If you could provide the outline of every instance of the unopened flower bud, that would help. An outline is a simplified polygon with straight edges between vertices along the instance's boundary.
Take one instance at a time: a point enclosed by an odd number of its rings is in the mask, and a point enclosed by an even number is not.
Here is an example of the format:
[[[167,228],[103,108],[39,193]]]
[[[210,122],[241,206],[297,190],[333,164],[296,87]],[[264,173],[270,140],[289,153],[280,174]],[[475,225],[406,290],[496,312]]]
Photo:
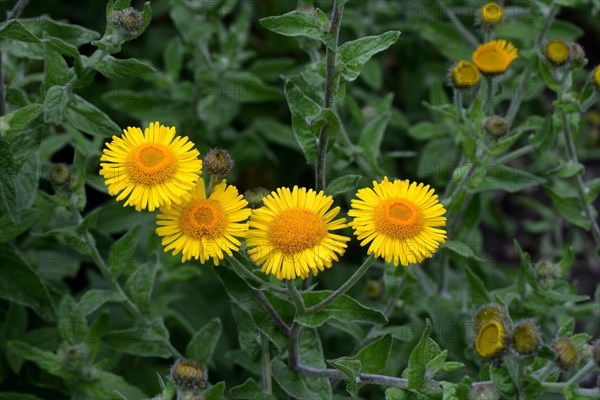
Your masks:
[[[49,180],[52,185],[55,189],[64,187],[69,185],[71,181],[72,175],[71,170],[71,166],[67,164],[63,163],[57,163],[50,166],[49,176]]]
[[[131,35],[137,35],[141,29],[143,25],[143,17],[142,13],[132,7],[128,7],[124,9],[114,12],[111,17],[111,22],[118,27],[123,29],[126,32]]]
[[[495,303],[490,303],[481,306],[474,315],[474,319],[475,325],[478,329],[482,327],[484,323],[493,320],[504,321],[506,318],[506,313],[504,309],[499,305]]]
[[[178,359],[171,368],[170,375],[172,381],[180,390],[193,390],[205,387],[208,376],[207,371],[205,367],[192,361]]]
[[[559,367],[564,369],[568,369],[572,367],[576,364],[578,356],[576,347],[568,337],[561,337],[556,340],[553,345],[555,353],[555,362]]]
[[[369,279],[367,280],[366,289],[366,293],[368,298],[372,300],[376,300],[380,299],[383,293],[384,289],[384,285],[382,281],[380,280]]]
[[[466,89],[476,87],[479,83],[481,78],[480,73],[478,69],[475,65],[468,61],[463,60],[455,64],[450,71],[450,79],[453,86],[457,89]]]
[[[86,362],[89,356],[90,352],[89,347],[84,344],[74,344],[68,346],[64,348],[63,359],[63,364],[67,369],[72,370],[76,370],[81,368]]]
[[[502,354],[505,349],[506,341],[506,329],[502,321],[491,319],[484,323],[478,330],[475,342],[475,349],[478,355],[486,360],[490,360],[495,358]]]
[[[579,44],[575,42],[569,43],[571,58],[573,65],[579,67],[584,67],[588,62],[584,48]]]
[[[255,209],[259,208],[263,206],[263,198],[270,194],[270,191],[263,187],[259,187],[251,190],[247,190],[244,194],[244,196],[249,205],[250,208]]]
[[[554,39],[549,41],[546,45],[544,49],[544,54],[546,59],[548,63],[555,67],[560,67],[568,64],[571,59],[571,49],[568,43],[562,40],[558,39]]]
[[[533,321],[521,321],[514,327],[512,335],[512,343],[514,350],[523,355],[529,355],[535,353],[539,347],[541,342],[541,335],[537,326]]]
[[[549,261],[543,260],[534,265],[534,274],[540,288],[544,290],[551,289],[555,284],[556,280],[560,278],[561,276],[560,270],[558,266],[553,263]]]
[[[508,121],[503,117],[496,115],[485,118],[483,123],[484,129],[486,133],[490,138],[495,140],[500,138],[506,134],[508,129]]]
[[[226,151],[222,149],[212,149],[205,155],[204,162],[204,168],[208,173],[217,177],[224,177],[230,173],[234,167],[235,164],[233,159],[230,154]]]
[[[503,19],[503,10],[499,5],[494,2],[489,2],[480,9],[478,19],[482,26],[487,29],[491,29],[498,25]]]
[[[476,382],[470,387],[468,395],[468,400],[500,400],[500,393],[496,387],[492,382]]]

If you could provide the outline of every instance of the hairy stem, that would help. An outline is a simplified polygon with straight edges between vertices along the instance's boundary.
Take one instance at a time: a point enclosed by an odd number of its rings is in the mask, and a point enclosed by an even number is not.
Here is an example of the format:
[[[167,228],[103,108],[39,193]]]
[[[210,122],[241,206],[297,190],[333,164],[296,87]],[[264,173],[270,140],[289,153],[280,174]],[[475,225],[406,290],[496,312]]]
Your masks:
[[[255,295],[272,318],[278,327],[286,336],[290,335],[291,331],[290,327],[285,323],[268,299],[260,290],[255,289],[254,292]]]
[[[333,39],[333,48],[327,48],[326,61],[325,92],[323,106],[324,109],[332,109],[335,86],[335,77],[337,48],[342,15],[344,6],[337,0],[334,1],[331,20],[329,29],[329,33]],[[328,123],[324,122],[319,133],[317,154],[316,167],[316,183],[315,187],[317,192],[325,189],[326,156],[328,144]]]
[[[272,381],[270,359],[269,339],[264,333],[261,337],[261,350],[262,354],[261,361],[263,385],[263,390],[267,393],[272,393]]]
[[[439,5],[453,24],[458,31],[469,44],[474,48],[478,47],[479,43],[477,39],[464,25],[459,19],[451,8],[446,7],[446,6],[442,0],[438,0]]]
[[[251,281],[258,285],[264,286],[273,291],[285,294],[287,294],[287,290],[282,287],[274,285],[268,282],[261,279],[255,275],[249,270],[237,259],[238,253],[234,253],[234,255],[228,258],[234,270],[243,278],[248,281]]]
[[[310,313],[318,311],[322,309],[328,305],[347,292],[350,288],[356,284],[373,263],[375,258],[372,253],[355,272],[348,280],[335,291],[331,295],[320,302],[306,309],[306,313]]]

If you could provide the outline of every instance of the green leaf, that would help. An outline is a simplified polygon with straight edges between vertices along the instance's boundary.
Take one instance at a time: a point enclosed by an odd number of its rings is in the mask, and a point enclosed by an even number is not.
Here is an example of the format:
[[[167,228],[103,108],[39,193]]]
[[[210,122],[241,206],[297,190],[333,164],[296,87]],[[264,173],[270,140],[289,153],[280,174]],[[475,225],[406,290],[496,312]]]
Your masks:
[[[202,328],[196,332],[188,344],[185,353],[186,357],[199,363],[205,365],[212,363],[212,357],[220,337],[221,333],[222,325],[219,318],[215,318],[202,326]]]
[[[296,321],[305,326],[313,328],[320,326],[330,319],[336,319],[341,321],[364,322],[372,324],[383,324],[387,322],[385,315],[380,311],[363,305],[348,295],[342,295],[324,308],[316,312],[299,314]],[[312,292],[304,292],[302,294],[306,307],[310,307],[320,302],[329,296],[333,292],[329,291],[314,291]]]
[[[563,277],[568,277],[575,258],[573,248],[569,247],[562,258],[557,265],[560,270]]]
[[[185,52],[185,48],[180,38],[177,36],[170,40],[165,49],[163,58],[165,67],[166,70],[174,81],[178,80],[183,64],[183,59]]]
[[[229,71],[223,75],[223,82],[218,84],[222,85],[223,94],[236,102],[243,103],[253,103],[267,101],[279,101],[283,97],[278,89],[266,85],[262,80],[248,72],[236,71]]]
[[[562,178],[567,178],[582,174],[584,170],[584,166],[579,163],[574,163],[570,161],[566,163],[561,161],[558,166],[548,171],[548,175],[557,177]]]
[[[267,29],[281,35],[293,37],[303,36],[312,38],[321,42],[331,49],[335,46],[333,38],[328,31],[328,22],[323,19],[323,14],[318,12],[312,13],[313,12],[294,11],[278,16],[273,16],[260,19],[261,25]]]
[[[306,95],[292,82],[288,80],[285,84],[284,91],[292,117],[292,127],[294,135],[304,154],[308,164],[314,163],[316,159],[317,149],[317,138],[315,134],[307,120],[308,118],[313,117],[319,114],[321,110],[320,106]]]
[[[596,198],[600,192],[600,178],[595,178],[585,183],[585,198],[586,204],[589,204],[593,202]]]
[[[118,59],[111,56],[107,56],[93,66],[102,74],[109,79],[116,79],[155,73],[156,69],[152,66],[134,58],[124,59]]]
[[[429,319],[426,320],[426,325],[419,341],[409,356],[407,371],[409,388],[420,388],[425,382],[426,364],[439,353],[439,347],[437,349],[430,342],[430,335],[432,327]]]
[[[543,80],[547,87],[556,93],[560,93],[561,84],[555,80],[551,72],[551,68],[547,62],[541,57],[538,60],[538,64],[541,76]]]
[[[368,164],[375,170],[379,170],[379,165],[378,158],[380,151],[380,147],[383,139],[384,133],[390,120],[391,114],[390,112],[386,112],[376,117],[366,125],[361,133],[359,140],[359,145],[363,150],[363,155]]]
[[[108,264],[114,277],[117,278],[126,270],[128,264],[133,258],[135,254],[140,236],[141,229],[139,224],[136,224],[133,228],[116,241],[111,247],[109,251]]]
[[[549,188],[545,188],[546,192],[550,197],[555,208],[563,217],[573,224],[582,228],[589,230],[591,223],[583,212],[579,198],[567,196],[567,194],[560,194]]]
[[[380,35],[364,37],[356,40],[347,42],[338,47],[338,53],[339,59],[342,63],[340,70],[342,77],[348,81],[353,81],[358,77],[366,63],[376,54],[385,50],[397,41],[400,35],[400,31],[390,31]]]
[[[37,103],[30,104],[14,111],[0,118],[0,125],[1,129],[0,134],[8,136],[12,135],[17,132],[28,127],[31,123],[42,111],[42,105]]]
[[[146,357],[156,357],[167,358],[172,355],[171,351],[167,344],[169,336],[168,332],[161,318],[157,319],[147,326],[141,326],[125,329],[119,329],[104,333],[101,337],[102,341],[117,350],[124,353]]]
[[[335,143],[336,137],[340,130],[341,124],[338,116],[333,110],[329,109],[322,109],[316,116],[308,118],[307,120],[313,133],[315,137],[319,137],[321,129],[326,125],[327,127],[327,131],[328,143],[327,150],[331,149]]]
[[[0,225],[2,228],[0,231],[0,243],[7,242],[30,229],[33,224],[39,219],[39,210],[34,208],[26,208],[19,211],[18,219],[21,221],[18,224],[12,221],[9,215],[0,216]]]
[[[484,304],[491,301],[490,295],[487,291],[483,282],[470,268],[465,266],[465,271],[471,294],[470,298],[475,305]]]
[[[44,119],[44,123],[57,125],[63,122],[64,113],[69,101],[71,94],[66,87],[54,85],[49,88],[44,99],[43,107]]]
[[[570,317],[567,321],[558,331],[556,335],[556,338],[567,337],[569,337],[573,335],[574,330],[575,326],[575,322],[574,318]]]
[[[84,315],[75,309],[75,302],[71,296],[67,295],[63,297],[63,298],[58,308],[58,331],[60,339],[65,343],[74,344],[80,343],[84,341],[87,335],[88,329],[88,325]]]
[[[15,352],[25,359],[33,362],[40,368],[52,375],[64,378],[72,377],[73,374],[66,370],[62,362],[62,358],[56,354],[45,350],[40,349],[22,341],[10,341],[7,345],[9,349]]]
[[[34,43],[39,43],[39,39],[28,30],[21,24],[22,20],[11,20],[0,24],[0,38],[5,39],[11,39],[25,42]]]
[[[354,192],[356,189],[359,181],[361,177],[360,175],[346,175],[335,179],[328,184],[325,193],[328,195],[335,196],[349,192]]]
[[[474,177],[472,182],[478,182],[477,187],[471,187],[470,191],[474,193],[485,191],[498,190],[506,191],[512,193],[520,191],[531,186],[535,186],[544,183],[544,179],[522,170],[516,169],[499,164],[493,164],[486,166],[482,165],[477,167],[474,172]]]
[[[544,121],[541,127],[533,134],[529,138],[529,142],[534,145],[541,150],[548,148],[552,142],[555,136],[552,126],[552,118],[548,115],[544,120]]]
[[[366,346],[362,349],[353,357],[344,357],[341,359],[351,359],[361,361],[361,373],[366,373],[377,374],[382,372],[386,368],[390,354],[392,343],[392,339],[391,335],[385,335]]]
[[[357,397],[359,388],[358,385],[359,376],[362,369],[361,365],[361,361],[347,358],[341,358],[343,359],[328,360],[328,363],[335,368],[347,375],[349,379],[346,388],[349,394],[353,397]]]
[[[108,302],[121,302],[125,300],[124,297],[110,290],[102,289],[91,289],[86,291],[79,301],[74,310],[84,316],[86,316],[94,312],[104,304]]]
[[[514,395],[516,391],[515,383],[514,384],[506,367],[502,366],[497,368],[490,364],[489,371],[490,377],[495,386],[504,394],[510,397]]]
[[[204,400],[221,400],[223,396],[225,389],[225,382],[222,381],[207,389],[204,394]]]
[[[441,137],[447,136],[446,131],[438,124],[427,121],[423,121],[416,124],[410,127],[407,133],[412,137],[418,140],[429,140]]]
[[[0,244],[0,254],[2,258],[0,265],[0,298],[32,308],[38,315],[46,320],[51,321],[54,319],[54,303],[44,282],[35,270],[28,265],[21,257],[13,246],[6,244]]]
[[[67,120],[73,127],[91,135],[105,137],[110,137],[111,135],[118,134],[121,130],[105,113],[89,102],[76,94],[73,94],[70,103],[66,109],[65,116]]]
[[[127,280],[124,288],[127,295],[139,308],[144,313],[149,312],[150,299],[156,277],[156,275],[158,268],[158,255],[155,251],[146,263],[141,264]]]
[[[77,25],[60,22],[54,20],[45,15],[37,17],[24,19],[19,19],[21,25],[35,35],[41,37],[44,33],[51,37],[57,38],[76,47],[86,44],[100,37],[99,33]]]
[[[91,373],[93,377],[92,381],[79,380],[77,388],[86,398],[95,399],[140,399],[147,398],[146,394],[136,387],[132,385],[120,376],[112,373],[94,368]]]
[[[473,50],[451,23],[441,22],[435,22],[428,20],[417,25],[416,31],[440,51],[447,59],[454,61],[464,59],[471,59]]]
[[[42,399],[36,396],[29,394],[13,392],[1,392],[0,395],[0,400],[42,400]]]
[[[240,400],[275,400],[275,397],[273,395],[263,392],[257,382],[253,378],[248,378],[244,383],[231,389],[230,394],[233,399]]]
[[[21,224],[20,216],[17,212],[17,195],[15,185],[15,177],[17,174],[17,168],[15,164],[10,144],[5,138],[0,135],[0,209],[5,211],[8,215],[9,219],[16,225]]]

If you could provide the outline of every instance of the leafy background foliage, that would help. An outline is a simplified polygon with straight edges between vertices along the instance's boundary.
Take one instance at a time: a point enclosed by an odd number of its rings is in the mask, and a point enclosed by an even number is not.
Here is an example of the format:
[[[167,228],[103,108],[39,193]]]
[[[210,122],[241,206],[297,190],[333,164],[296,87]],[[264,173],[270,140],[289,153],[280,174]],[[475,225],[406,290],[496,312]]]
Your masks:
[[[324,90],[324,48],[333,46],[326,32],[332,2],[296,1],[173,0],[131,4],[144,13],[144,32],[115,45],[116,30],[105,18],[129,3],[46,1],[29,3],[19,19],[0,24],[4,97],[0,129],[0,257],[1,339],[0,344],[0,399],[117,398],[137,399],[172,393],[168,369],[179,354],[208,366],[211,386],[205,398],[274,398],[327,399],[359,394],[364,398],[433,398],[426,385],[433,377],[444,380],[444,399],[465,398],[471,381],[492,380],[508,398],[524,389],[532,398],[541,394],[539,385],[517,379],[512,365],[489,366],[474,354],[471,314],[479,305],[493,301],[505,304],[514,320],[534,318],[547,341],[539,356],[521,366],[534,371],[553,357],[550,345],[555,336],[567,335],[580,344],[599,336],[598,256],[572,180],[580,175],[586,186],[585,204],[593,205],[600,189],[598,145],[599,110],[597,104],[582,114],[568,102],[553,103],[561,89],[534,47],[550,4],[562,7],[547,36],[579,41],[587,50],[588,68],[573,72],[572,89],[581,105],[590,96],[589,67],[599,64],[598,6],[592,1],[507,2],[516,16],[499,27],[495,35],[508,39],[520,49],[520,55],[487,102],[476,102],[466,115],[476,136],[456,112],[446,72],[456,60],[469,59],[472,50],[448,20],[439,3],[403,1],[350,1],[345,8],[338,53],[341,75],[334,111],[321,107]],[[329,127],[328,191],[346,209],[355,190],[385,175],[427,182],[437,189],[449,211],[449,241],[433,259],[404,270],[377,261],[350,292],[319,312],[295,317],[304,328],[301,345],[303,362],[317,368],[332,367],[352,378],[364,373],[406,377],[413,391],[306,377],[287,369],[287,340],[246,281],[226,266],[202,266],[162,253],[152,214],[134,212],[110,199],[98,171],[102,144],[126,126],[144,126],[156,119],[195,141],[202,154],[215,145],[230,151],[237,165],[229,179],[243,191],[257,187],[314,186],[315,137],[325,122]],[[526,67],[534,65],[511,135],[496,142],[486,140],[481,129],[481,119],[493,111],[505,113]],[[317,278],[318,290],[301,294],[308,307],[319,302],[349,278],[365,256],[355,240],[341,262]],[[540,288],[532,265],[542,259],[558,263],[562,275],[551,289]],[[287,297],[255,282],[287,324],[295,319],[294,304]],[[563,111],[575,135],[579,163],[568,162],[561,132]],[[463,11],[458,16],[476,33],[472,16],[483,3],[454,1],[446,3]],[[60,162],[72,165],[72,180],[61,186],[51,183],[52,164]],[[268,353],[273,377],[273,395],[263,392],[261,365]]]

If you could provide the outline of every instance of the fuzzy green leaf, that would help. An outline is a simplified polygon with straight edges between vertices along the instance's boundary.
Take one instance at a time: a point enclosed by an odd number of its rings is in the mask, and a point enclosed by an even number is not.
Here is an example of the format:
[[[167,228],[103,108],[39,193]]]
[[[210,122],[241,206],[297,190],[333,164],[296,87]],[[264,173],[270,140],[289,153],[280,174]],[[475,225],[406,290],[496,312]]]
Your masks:
[[[347,42],[338,47],[339,60],[342,62],[340,69],[341,76],[348,81],[353,81],[358,77],[365,65],[374,55],[388,48],[397,41],[400,35],[400,31],[390,31],[380,35],[364,37],[359,39]]]
[[[96,69],[107,78],[114,79],[137,76],[155,73],[156,69],[152,66],[134,58],[124,59],[118,59],[111,56],[107,56],[95,65]]]
[[[267,17],[260,20],[261,25],[267,29],[284,36],[296,37],[303,36],[312,38],[321,42],[329,48],[334,48],[334,42],[332,37],[328,30],[327,21],[323,19],[323,14],[317,12],[313,13],[300,11],[293,11],[282,15]]]
[[[222,325],[219,318],[215,318],[202,326],[202,328],[196,332],[188,344],[185,353],[187,358],[204,365],[209,365],[212,361],[212,357],[219,340],[221,333]]]
[[[322,325],[330,319],[336,319],[341,321],[364,322],[374,324],[383,324],[387,322],[385,315],[380,311],[363,305],[350,296],[342,295],[324,308],[316,312],[300,314],[297,318],[297,322],[308,327],[315,328]],[[329,291],[314,291],[301,293],[307,307],[310,307],[320,302],[329,296],[333,292]]]
[[[287,81],[285,85],[284,91],[292,117],[292,126],[294,135],[304,154],[308,164],[314,163],[316,159],[317,149],[317,138],[307,119],[318,115],[322,108],[315,102],[307,96],[291,81]]]
[[[349,192],[352,192],[356,190],[359,181],[361,177],[360,175],[346,175],[335,179],[328,184],[325,193],[328,195],[335,196]]]
[[[65,112],[65,116],[68,122],[76,128],[84,132],[95,136],[108,137],[112,135],[119,134],[121,130],[119,126],[110,119],[111,118],[94,105],[76,94],[73,94],[70,102]]]

